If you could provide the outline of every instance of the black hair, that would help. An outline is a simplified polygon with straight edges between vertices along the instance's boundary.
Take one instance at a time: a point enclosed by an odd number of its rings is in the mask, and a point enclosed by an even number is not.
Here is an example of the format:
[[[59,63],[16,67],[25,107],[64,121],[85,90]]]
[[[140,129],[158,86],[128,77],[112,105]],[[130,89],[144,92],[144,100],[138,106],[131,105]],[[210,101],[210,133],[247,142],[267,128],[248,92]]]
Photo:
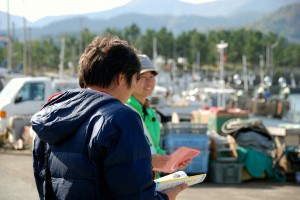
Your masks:
[[[84,51],[80,59],[79,63],[80,67],[79,72],[79,81],[80,87],[84,88],[88,86],[98,86],[103,88],[107,88],[114,80],[120,73],[125,75],[128,86],[131,86],[133,74],[139,75],[141,69],[141,65],[138,56],[137,56],[135,48],[126,41],[113,36],[104,36],[102,37],[96,37],[87,47]]]

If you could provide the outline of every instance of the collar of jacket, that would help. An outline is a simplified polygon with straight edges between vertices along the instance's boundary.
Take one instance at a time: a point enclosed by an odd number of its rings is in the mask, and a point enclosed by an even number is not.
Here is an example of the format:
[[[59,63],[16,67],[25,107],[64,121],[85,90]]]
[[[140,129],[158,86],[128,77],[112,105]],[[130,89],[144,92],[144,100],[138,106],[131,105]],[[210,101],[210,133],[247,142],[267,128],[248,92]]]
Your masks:
[[[150,102],[147,98],[146,100],[144,105],[143,105],[133,96],[131,96],[128,100],[126,104],[127,104],[135,108],[142,117],[144,115],[143,108],[146,109],[150,106]]]

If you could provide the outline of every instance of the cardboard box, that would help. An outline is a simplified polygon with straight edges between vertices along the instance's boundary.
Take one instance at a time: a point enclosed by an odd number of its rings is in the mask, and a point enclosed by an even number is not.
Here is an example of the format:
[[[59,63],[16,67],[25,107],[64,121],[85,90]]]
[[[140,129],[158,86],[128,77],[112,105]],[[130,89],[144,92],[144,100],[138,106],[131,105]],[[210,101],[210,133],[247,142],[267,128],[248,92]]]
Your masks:
[[[215,138],[211,138],[210,148],[211,154],[211,158],[212,160],[229,161],[233,161],[237,160],[238,156],[237,151],[237,145],[235,139],[231,136],[229,135],[225,137]]]
[[[191,119],[191,123],[195,123],[208,124],[209,118],[211,114],[211,111],[207,109],[199,109],[201,110],[193,111],[192,112]]]
[[[211,130],[218,132],[216,133],[221,133],[222,131],[221,129],[223,124],[229,120],[235,118],[248,119],[249,115],[249,113],[247,110],[233,109],[230,109],[226,110],[216,110],[212,112],[211,112],[208,123],[208,129]]]

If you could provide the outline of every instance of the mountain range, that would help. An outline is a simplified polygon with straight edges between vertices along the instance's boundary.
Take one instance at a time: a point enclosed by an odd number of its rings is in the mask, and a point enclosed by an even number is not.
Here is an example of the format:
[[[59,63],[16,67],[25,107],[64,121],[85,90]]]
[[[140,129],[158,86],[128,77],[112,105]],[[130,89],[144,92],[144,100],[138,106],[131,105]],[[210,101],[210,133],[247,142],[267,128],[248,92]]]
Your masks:
[[[44,37],[48,35],[54,35],[72,33],[76,34],[84,28],[88,28],[91,32],[100,33],[108,27],[111,28],[122,29],[129,26],[134,23],[140,28],[142,32],[148,29],[158,30],[163,27],[165,27],[176,35],[184,31],[188,31],[194,29],[204,32],[216,29],[233,29],[247,27],[263,31],[272,31],[284,36],[294,42],[300,42],[300,27],[299,22],[300,4],[300,0],[221,0],[203,4],[196,4],[186,3],[176,0],[134,0],[123,6],[101,12],[89,13],[82,15],[67,15],[55,17],[46,17],[33,23],[26,22],[30,29],[30,35],[32,39]],[[22,31],[23,21],[22,17],[15,16],[11,16],[15,28],[14,35],[22,40],[23,35]],[[0,13],[1,20],[0,23],[6,20],[6,13]],[[0,30],[5,31],[5,26],[1,25]]]

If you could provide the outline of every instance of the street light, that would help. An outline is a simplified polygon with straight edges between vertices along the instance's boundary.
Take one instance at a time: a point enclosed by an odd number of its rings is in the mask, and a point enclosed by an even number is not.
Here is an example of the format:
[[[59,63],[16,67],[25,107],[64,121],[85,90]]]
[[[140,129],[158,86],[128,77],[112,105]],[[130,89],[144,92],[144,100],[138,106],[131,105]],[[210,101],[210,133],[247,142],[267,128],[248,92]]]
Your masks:
[[[220,81],[224,81],[224,50],[228,45],[226,42],[225,44],[223,40],[221,40],[219,44],[216,45],[220,53]]]
[[[228,45],[226,42],[225,44],[223,40],[221,40],[219,44],[216,45],[217,48],[220,53],[220,79],[221,89],[224,89],[225,82],[224,79],[224,49],[229,46]],[[225,107],[225,96],[223,96],[219,91],[218,96],[218,107]]]

